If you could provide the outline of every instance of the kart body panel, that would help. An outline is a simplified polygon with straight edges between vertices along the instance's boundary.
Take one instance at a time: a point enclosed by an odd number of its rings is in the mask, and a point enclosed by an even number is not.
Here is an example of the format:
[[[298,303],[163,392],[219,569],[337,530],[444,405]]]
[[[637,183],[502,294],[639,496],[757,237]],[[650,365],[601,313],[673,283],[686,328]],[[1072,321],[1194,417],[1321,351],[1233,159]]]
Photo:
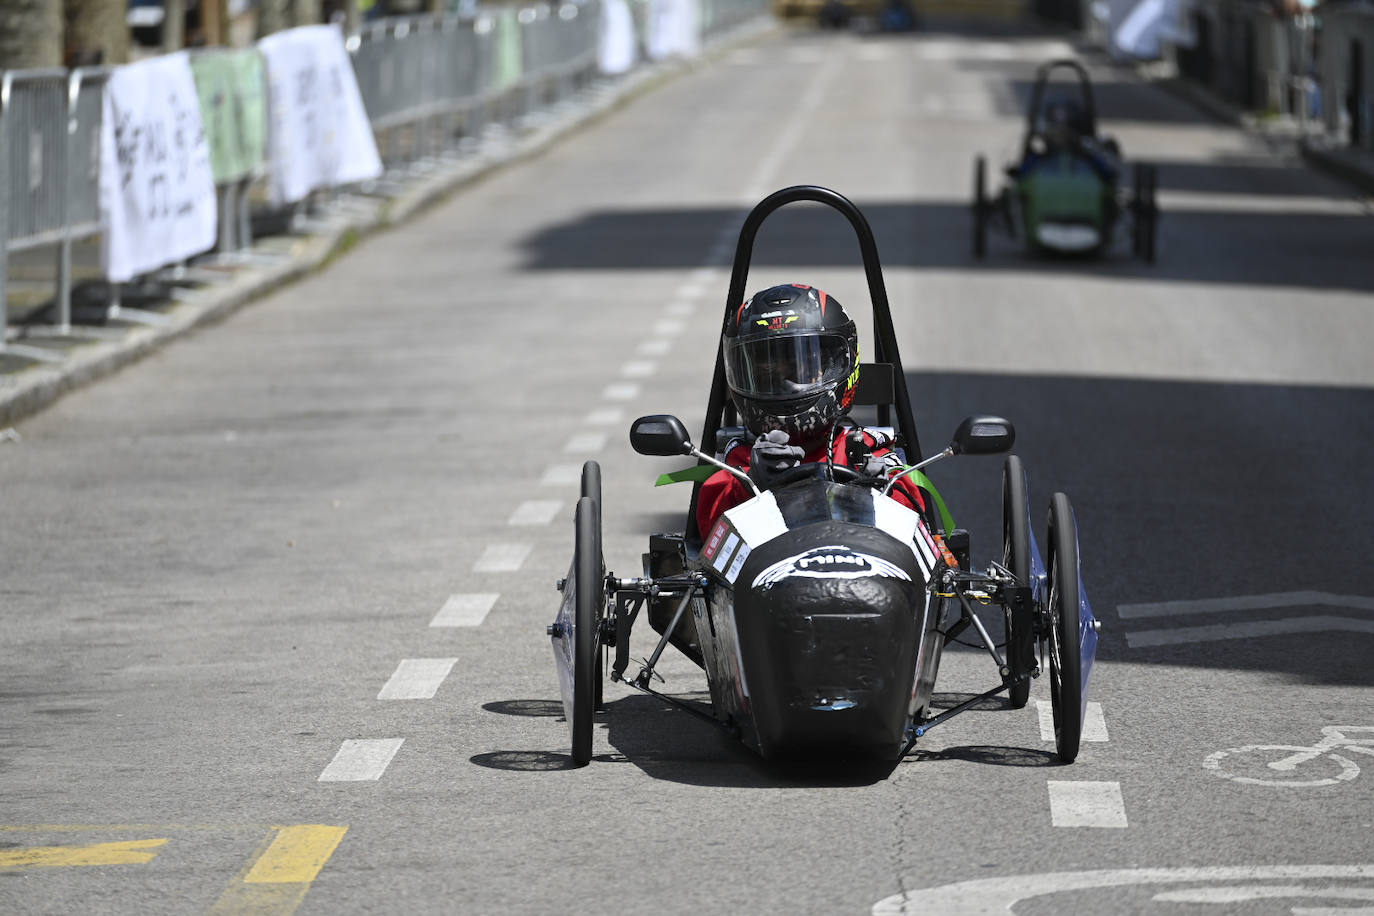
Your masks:
[[[936,665],[942,641],[937,631],[940,616],[926,587],[937,556],[923,520],[914,512],[870,488],[821,480],[808,480],[759,496],[726,513],[711,530],[700,555],[704,570],[713,583],[697,612],[697,632],[717,716],[737,727],[744,741],[768,759],[803,753],[837,752],[893,757],[901,751],[914,706],[926,706],[935,675],[921,670]]]

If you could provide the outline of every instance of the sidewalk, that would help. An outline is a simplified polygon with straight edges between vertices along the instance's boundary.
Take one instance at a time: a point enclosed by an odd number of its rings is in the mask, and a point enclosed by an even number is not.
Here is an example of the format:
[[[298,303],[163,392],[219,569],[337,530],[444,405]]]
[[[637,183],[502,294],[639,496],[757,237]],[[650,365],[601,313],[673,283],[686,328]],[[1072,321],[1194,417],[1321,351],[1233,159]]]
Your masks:
[[[10,343],[53,352],[61,361],[37,362],[0,351],[0,442],[18,435],[7,427],[49,405],[63,394],[104,377],[198,327],[218,321],[266,294],[322,267],[370,233],[395,225],[491,171],[529,158],[575,130],[589,125],[666,81],[712,61],[732,47],[777,27],[766,17],[742,25],[718,37],[694,60],[675,60],[643,65],[623,76],[602,81],[567,102],[532,113],[518,128],[492,128],[475,148],[387,174],[371,188],[335,195],[319,211],[254,241],[251,251],[236,262],[194,264],[182,275],[163,270],[155,282],[125,289],[121,310],[107,318],[102,283],[74,294],[72,334],[55,337],[49,324],[22,324]],[[81,303],[80,292],[95,293],[100,302]]]
[[[1202,86],[1177,74],[1165,72],[1156,64],[1137,64],[1134,69],[1143,79],[1189,102],[1217,119],[1240,127],[1260,137],[1276,151],[1302,158],[1314,167],[1359,188],[1364,194],[1374,195],[1374,155],[1345,147],[1333,145],[1324,132],[1304,132],[1299,122],[1291,116],[1265,117],[1241,109]]]

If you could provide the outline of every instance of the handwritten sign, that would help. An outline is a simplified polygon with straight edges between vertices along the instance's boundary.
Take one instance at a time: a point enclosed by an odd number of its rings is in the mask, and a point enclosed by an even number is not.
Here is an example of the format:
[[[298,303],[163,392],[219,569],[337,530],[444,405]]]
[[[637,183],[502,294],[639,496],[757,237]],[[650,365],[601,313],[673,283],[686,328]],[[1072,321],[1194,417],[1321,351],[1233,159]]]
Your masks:
[[[249,178],[265,164],[267,153],[267,86],[262,56],[254,49],[215,49],[195,53],[190,60],[200,100],[201,112],[208,141],[214,178],[218,185]]]
[[[217,212],[215,189],[196,88],[187,56],[183,51],[115,68],[108,79],[103,101],[100,189],[101,215],[107,229],[103,236],[102,257],[106,278],[123,283],[139,275],[210,249],[215,244]]]
[[[298,201],[317,188],[338,186],[380,177],[383,168],[339,27],[331,25],[302,27],[278,32],[261,39],[258,44],[267,64],[270,113],[270,163],[272,199],[278,205]]]

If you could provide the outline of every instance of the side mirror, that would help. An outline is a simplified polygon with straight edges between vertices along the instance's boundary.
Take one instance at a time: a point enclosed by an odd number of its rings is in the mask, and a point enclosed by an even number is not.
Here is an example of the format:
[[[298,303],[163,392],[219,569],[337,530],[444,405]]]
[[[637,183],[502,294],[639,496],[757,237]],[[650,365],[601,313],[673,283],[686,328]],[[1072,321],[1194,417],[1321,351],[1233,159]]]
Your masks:
[[[691,454],[693,447],[686,429],[680,420],[672,415],[651,415],[637,418],[631,426],[630,441],[632,448],[639,454],[651,456],[670,456]]]
[[[1009,420],[993,416],[970,416],[963,421],[955,432],[950,448],[953,454],[986,455],[1005,453],[1011,449],[1015,441],[1015,429]]]

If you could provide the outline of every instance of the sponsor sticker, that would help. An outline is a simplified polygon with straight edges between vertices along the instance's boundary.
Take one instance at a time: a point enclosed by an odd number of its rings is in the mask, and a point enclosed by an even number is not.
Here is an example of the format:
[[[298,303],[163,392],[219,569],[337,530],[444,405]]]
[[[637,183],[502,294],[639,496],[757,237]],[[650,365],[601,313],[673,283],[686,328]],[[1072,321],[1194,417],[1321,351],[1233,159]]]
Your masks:
[[[731,531],[720,550],[711,562],[712,567],[718,572],[722,573],[726,568],[731,555],[740,542],[740,538],[735,532]]]
[[[733,561],[725,574],[727,581],[732,584],[737,580],[740,571],[745,561],[752,551],[747,543],[742,543]]]
[[[718,520],[709,536],[707,541],[703,548],[703,554],[708,561],[714,560],[720,545],[729,526],[723,518]]]
[[[910,582],[911,578],[904,570],[887,560],[854,550],[841,545],[829,545],[811,549],[775,563],[760,572],[753,582],[752,587],[766,590],[786,578],[849,579],[876,577],[893,578]]]

